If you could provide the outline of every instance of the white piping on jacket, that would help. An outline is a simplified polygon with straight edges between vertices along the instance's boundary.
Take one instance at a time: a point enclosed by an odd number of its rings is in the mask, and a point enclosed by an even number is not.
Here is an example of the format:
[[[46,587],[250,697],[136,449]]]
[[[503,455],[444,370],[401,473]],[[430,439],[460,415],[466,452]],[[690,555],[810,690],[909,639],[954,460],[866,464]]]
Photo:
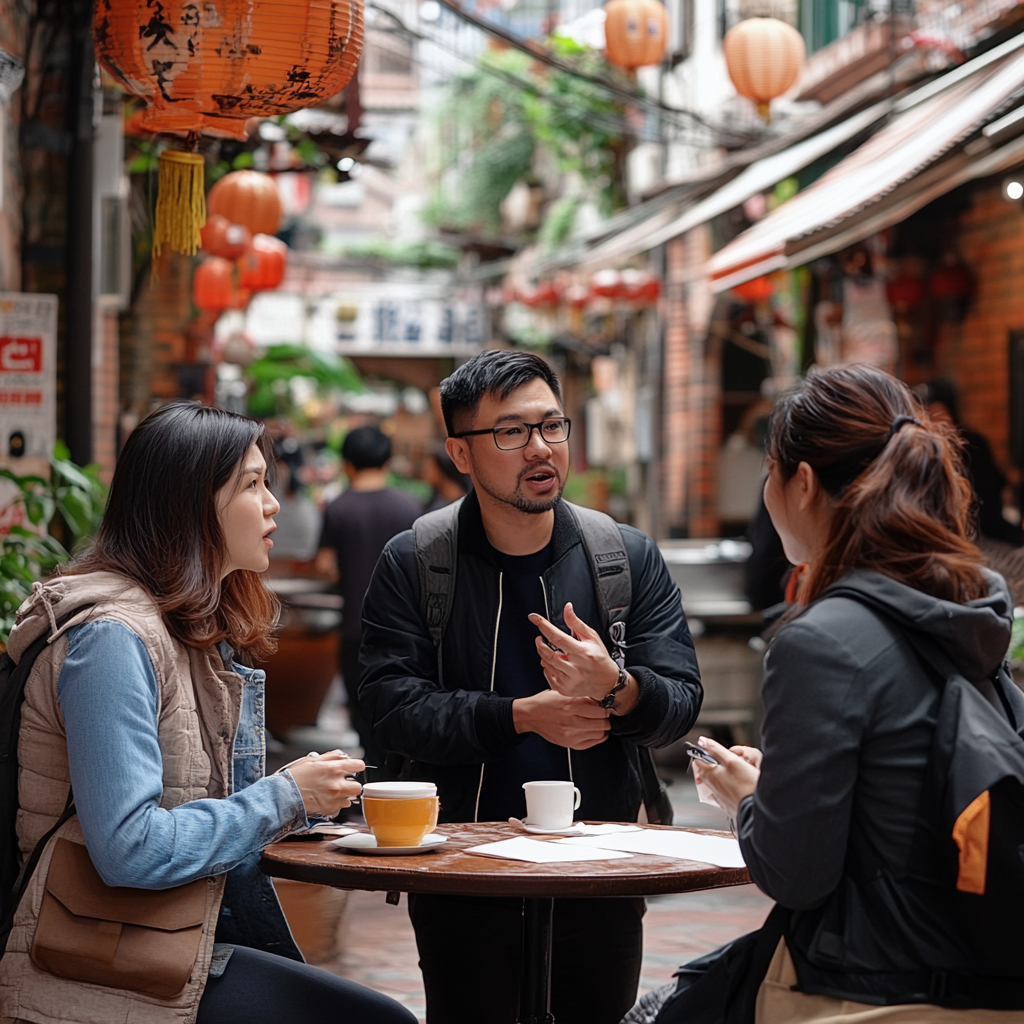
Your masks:
[[[499,571],[499,601],[495,627],[490,678],[490,692],[494,691],[499,628],[503,601],[503,573]],[[480,767],[480,774],[474,812],[474,822],[478,822],[479,807],[485,766],[483,762]]]
[[[544,576],[539,577],[542,589],[544,599],[546,618],[551,622],[550,608],[548,598],[548,594],[544,578]],[[567,752],[568,766],[570,781],[574,783],[573,774],[573,770],[571,758],[571,748],[566,748]]]

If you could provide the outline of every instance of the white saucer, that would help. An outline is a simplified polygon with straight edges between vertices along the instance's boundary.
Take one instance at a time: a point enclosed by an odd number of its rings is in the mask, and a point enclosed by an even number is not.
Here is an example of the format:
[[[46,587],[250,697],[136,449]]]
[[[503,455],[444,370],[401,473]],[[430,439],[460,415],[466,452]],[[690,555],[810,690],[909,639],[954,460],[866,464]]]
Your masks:
[[[383,856],[424,854],[431,852],[447,841],[448,836],[432,833],[425,835],[420,845],[413,847],[378,847],[376,838],[370,833],[359,832],[330,842],[329,846],[340,851],[365,855],[379,855]]]
[[[567,828],[561,829],[549,829],[527,823],[523,820],[522,827],[528,832],[534,834],[569,835],[581,835],[583,834],[576,824]]]

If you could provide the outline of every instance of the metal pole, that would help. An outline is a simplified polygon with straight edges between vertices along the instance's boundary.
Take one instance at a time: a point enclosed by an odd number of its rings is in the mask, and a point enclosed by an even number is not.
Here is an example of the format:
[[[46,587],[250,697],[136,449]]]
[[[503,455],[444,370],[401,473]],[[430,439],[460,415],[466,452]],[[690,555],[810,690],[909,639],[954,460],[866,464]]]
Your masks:
[[[74,9],[81,19],[74,29],[72,61],[69,71],[69,127],[74,139],[68,169],[67,272],[65,299],[64,399],[65,403],[64,436],[73,460],[82,466],[93,459],[93,380],[92,365],[93,331],[93,164],[94,107],[93,82],[95,67],[89,7],[85,6],[86,16],[81,16],[82,4]]]
[[[532,899],[528,898],[524,900],[524,935],[518,1024],[554,1024],[554,1018],[550,1012],[550,1000],[553,920],[553,898]]]

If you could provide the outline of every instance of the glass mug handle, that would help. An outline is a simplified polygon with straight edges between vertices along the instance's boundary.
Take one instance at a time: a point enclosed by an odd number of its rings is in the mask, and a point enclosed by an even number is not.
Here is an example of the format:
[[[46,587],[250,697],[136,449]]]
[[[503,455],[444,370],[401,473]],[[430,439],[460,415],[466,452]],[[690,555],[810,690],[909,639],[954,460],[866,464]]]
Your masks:
[[[575,795],[575,800],[573,808],[574,811],[578,809],[580,805],[581,801],[581,794],[579,789],[573,786],[573,791]]]

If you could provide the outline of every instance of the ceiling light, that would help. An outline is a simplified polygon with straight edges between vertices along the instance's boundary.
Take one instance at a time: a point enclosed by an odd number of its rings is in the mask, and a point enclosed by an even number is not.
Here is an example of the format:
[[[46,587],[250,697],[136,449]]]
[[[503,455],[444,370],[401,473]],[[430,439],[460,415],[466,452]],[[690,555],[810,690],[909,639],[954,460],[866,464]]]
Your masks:
[[[342,172],[347,172],[351,171],[355,164],[355,160],[351,157],[342,157],[337,163],[337,169]]]
[[[1024,197],[1024,183],[1017,180],[1010,180],[1004,185],[1006,197],[1012,201],[1017,201]]]

